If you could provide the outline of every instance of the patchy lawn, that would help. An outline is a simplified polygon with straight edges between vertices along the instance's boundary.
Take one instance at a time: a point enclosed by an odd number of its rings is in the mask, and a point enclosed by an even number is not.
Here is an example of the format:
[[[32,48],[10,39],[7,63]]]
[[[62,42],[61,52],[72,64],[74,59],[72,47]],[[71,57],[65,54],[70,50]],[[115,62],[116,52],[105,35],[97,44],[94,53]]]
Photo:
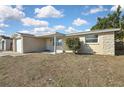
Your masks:
[[[36,86],[40,87],[44,86],[53,86],[51,87],[58,86],[66,87],[68,86],[72,87],[77,86],[93,86],[91,87],[100,86],[124,86],[124,56],[110,56],[90,55],[85,55],[65,54],[49,55],[45,54],[35,53],[33,54],[31,54],[18,57],[14,57],[10,56],[0,57],[0,86],[12,86],[16,87],[21,86],[19,87],[28,86]]]

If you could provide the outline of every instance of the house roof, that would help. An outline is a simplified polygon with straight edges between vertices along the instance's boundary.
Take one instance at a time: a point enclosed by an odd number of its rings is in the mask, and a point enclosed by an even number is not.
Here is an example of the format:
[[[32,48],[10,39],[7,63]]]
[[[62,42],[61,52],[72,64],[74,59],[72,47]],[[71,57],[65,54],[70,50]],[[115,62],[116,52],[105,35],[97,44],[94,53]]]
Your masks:
[[[65,36],[65,34],[58,32],[52,32],[54,33],[50,33],[41,35],[36,35],[36,37],[53,37],[54,35],[59,36]]]
[[[0,38],[5,39],[11,39],[9,36],[1,35],[0,34]]]
[[[64,36],[66,35],[59,32],[48,33],[46,34],[40,35],[42,34],[36,35],[30,34],[17,32],[17,33],[12,36],[13,38],[16,37],[21,36],[34,37],[40,38],[44,37],[42,38],[53,37],[54,35],[59,36]]]
[[[30,34],[17,32],[13,35],[12,34],[12,38],[17,38],[18,36],[18,38],[22,36],[31,37],[36,37],[32,34]]]
[[[120,31],[120,28],[116,28],[114,29],[110,29],[98,30],[94,30],[90,31],[80,32],[68,34],[65,36],[77,36],[78,34],[78,36],[82,35],[91,34],[104,33],[112,32],[119,31]]]
[[[17,34],[19,34],[23,36],[35,36],[32,34],[30,34],[17,32]]]
[[[111,29],[97,30],[88,31],[73,33],[67,34],[59,33],[61,32],[56,32],[44,34],[40,35],[42,34],[36,35],[24,33],[21,33],[17,32],[16,35],[15,33],[13,37],[16,37],[17,35],[26,36],[35,37],[40,38],[44,37],[42,38],[53,37],[54,35],[59,36],[77,36],[89,34],[93,34],[102,33],[106,33],[111,32],[120,31],[120,28],[114,28],[116,29]]]

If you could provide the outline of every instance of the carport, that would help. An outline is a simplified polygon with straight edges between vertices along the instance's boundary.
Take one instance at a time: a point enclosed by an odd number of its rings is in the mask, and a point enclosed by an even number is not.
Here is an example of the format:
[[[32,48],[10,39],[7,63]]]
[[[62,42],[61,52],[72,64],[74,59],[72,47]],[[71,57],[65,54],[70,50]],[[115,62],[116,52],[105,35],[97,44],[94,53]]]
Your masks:
[[[62,43],[64,35],[64,34],[58,32],[54,32],[54,33],[43,35],[36,35],[35,37],[35,35],[20,33],[16,33],[13,37],[13,51],[20,53],[24,53],[39,52],[53,52],[54,54],[57,53],[62,53],[63,51],[63,41]]]

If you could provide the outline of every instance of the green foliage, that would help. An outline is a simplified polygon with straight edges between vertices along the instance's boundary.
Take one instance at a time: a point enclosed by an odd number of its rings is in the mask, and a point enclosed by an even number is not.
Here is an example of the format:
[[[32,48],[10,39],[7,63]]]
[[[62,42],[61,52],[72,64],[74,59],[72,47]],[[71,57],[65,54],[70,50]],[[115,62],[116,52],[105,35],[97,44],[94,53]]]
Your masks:
[[[121,18],[121,29],[124,30],[124,14]]]
[[[80,46],[81,46],[79,38],[67,38],[66,40],[66,44],[71,51],[72,49],[75,54],[78,50],[79,48],[80,50]]]
[[[116,32],[115,36],[115,40],[119,40],[117,39],[122,40],[124,37],[124,31],[123,31],[119,33]]]
[[[107,16],[102,18],[98,17],[97,20],[96,26],[95,24],[91,29],[92,30],[108,29],[115,28],[121,28],[122,32],[117,34],[116,33],[116,37],[115,35],[116,39],[120,39],[124,38],[124,31],[123,33],[124,29],[124,14],[122,17],[121,14],[121,8],[119,5],[116,11],[112,13],[107,15]]]
[[[97,24],[90,29],[92,30],[104,29],[115,28],[120,28],[120,24],[121,16],[120,17],[121,13],[121,9],[120,11],[121,7],[119,6],[118,5],[117,11],[113,12],[112,14],[108,14],[107,16],[102,18],[98,17],[97,20]]]

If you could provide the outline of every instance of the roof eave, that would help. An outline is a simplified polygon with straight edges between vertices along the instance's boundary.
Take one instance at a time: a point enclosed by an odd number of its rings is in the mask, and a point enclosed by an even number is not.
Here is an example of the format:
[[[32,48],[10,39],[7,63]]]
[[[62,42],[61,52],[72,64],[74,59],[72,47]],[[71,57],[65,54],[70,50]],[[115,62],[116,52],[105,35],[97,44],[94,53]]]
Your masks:
[[[66,35],[67,36],[76,36],[77,34],[77,36],[89,34],[93,34],[104,33],[114,32],[122,30],[119,28],[118,29],[114,29],[102,30],[98,30],[94,31],[96,30],[92,31],[82,32],[74,33]]]

